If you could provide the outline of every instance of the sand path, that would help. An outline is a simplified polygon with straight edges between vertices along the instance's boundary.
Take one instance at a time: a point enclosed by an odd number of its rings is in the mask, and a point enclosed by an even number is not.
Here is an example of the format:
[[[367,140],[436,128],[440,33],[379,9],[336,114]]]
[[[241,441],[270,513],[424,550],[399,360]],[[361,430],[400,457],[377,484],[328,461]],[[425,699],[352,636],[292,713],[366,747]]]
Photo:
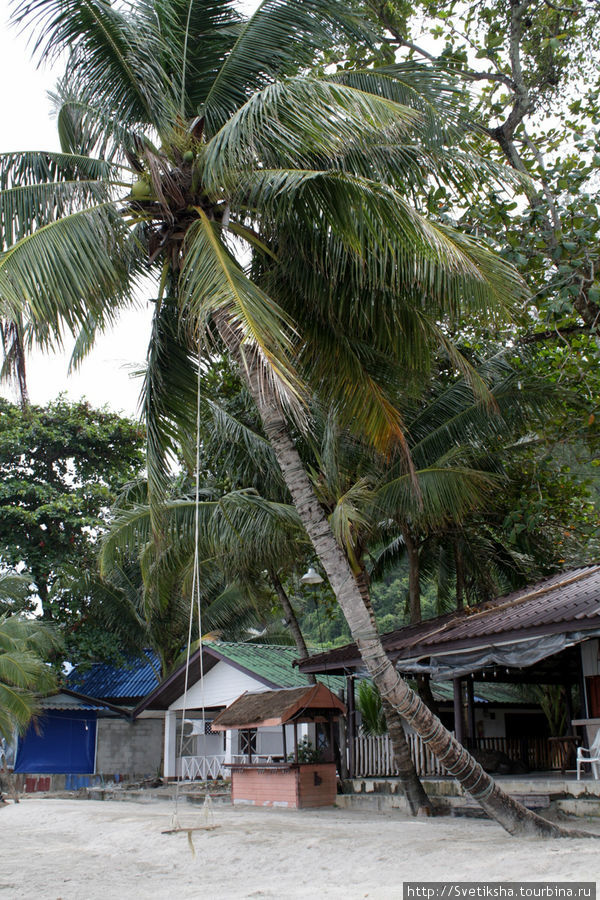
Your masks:
[[[45,900],[151,900],[266,898],[374,898],[384,900],[402,898],[402,881],[434,880],[543,881],[592,881],[600,878],[600,843],[592,840],[517,840],[506,835],[496,824],[487,821],[458,819],[410,820],[399,815],[340,810],[287,811],[215,805],[213,822],[218,829],[193,833],[194,856],[185,834],[163,835],[160,830],[170,828],[173,805],[166,802],[136,803],[41,799],[32,798],[0,809],[0,897]],[[201,809],[182,803],[178,817],[182,826],[198,826],[206,821]]]

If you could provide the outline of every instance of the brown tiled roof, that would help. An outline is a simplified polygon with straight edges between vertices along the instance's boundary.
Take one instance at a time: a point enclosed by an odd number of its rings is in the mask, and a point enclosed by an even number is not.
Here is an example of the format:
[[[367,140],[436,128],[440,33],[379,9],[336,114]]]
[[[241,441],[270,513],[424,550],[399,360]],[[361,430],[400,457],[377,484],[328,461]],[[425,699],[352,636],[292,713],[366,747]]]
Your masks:
[[[322,683],[307,687],[258,692],[246,692],[216,717],[211,724],[211,728],[216,731],[231,728],[251,728],[280,725],[290,721],[310,721],[331,711],[337,714],[345,714],[346,710],[344,704],[327,688]]]
[[[560,573],[536,584],[496,599],[441,616],[415,625],[410,625],[382,636],[383,647],[393,660],[412,659],[438,655],[458,649],[470,649],[551,634],[600,629],[600,564]],[[343,647],[313,656],[298,665],[305,672],[351,669],[363,666],[355,643]]]

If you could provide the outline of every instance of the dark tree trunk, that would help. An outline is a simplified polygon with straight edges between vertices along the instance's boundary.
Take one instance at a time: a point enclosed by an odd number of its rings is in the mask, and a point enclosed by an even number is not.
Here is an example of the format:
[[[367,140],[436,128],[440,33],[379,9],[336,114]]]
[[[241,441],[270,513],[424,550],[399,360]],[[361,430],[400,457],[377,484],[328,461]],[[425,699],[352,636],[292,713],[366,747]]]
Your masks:
[[[343,550],[339,547],[291,438],[287,423],[274,394],[261,376],[254,353],[245,357],[240,338],[223,316],[217,323],[224,342],[236,360],[241,363],[240,369],[259,411],[265,432],[272,446],[298,514],[320,560],[367,669],[383,699],[390,703],[421,737],[450,775],[454,776],[468,794],[478,801],[484,810],[511,834],[556,837],[573,836],[571,832],[543,819],[523,806],[501,790],[495,782],[401,678],[384,651],[379,635],[371,620]]]
[[[279,600],[285,615],[287,625],[294,639],[299,659],[303,660],[308,658],[309,654],[294,610],[287,594],[276,572],[270,572],[270,578]],[[312,674],[308,674],[307,678],[311,684],[316,684],[316,677]]]
[[[411,813],[415,816],[422,812],[429,814],[431,810],[431,804],[420,780],[413,760],[401,717],[390,703],[383,699],[382,704],[394,755],[394,759],[398,770],[398,779],[409,806]],[[371,600],[366,572],[362,570],[356,577],[357,584],[374,629],[377,629],[376,620]]]
[[[455,560],[456,582],[456,609],[462,609],[464,605],[464,563],[460,539],[455,540]]]
[[[421,607],[420,573],[419,560],[419,548],[418,543],[411,532],[410,528],[406,526],[402,526],[402,533],[406,549],[409,566],[409,620],[412,625],[422,621]]]

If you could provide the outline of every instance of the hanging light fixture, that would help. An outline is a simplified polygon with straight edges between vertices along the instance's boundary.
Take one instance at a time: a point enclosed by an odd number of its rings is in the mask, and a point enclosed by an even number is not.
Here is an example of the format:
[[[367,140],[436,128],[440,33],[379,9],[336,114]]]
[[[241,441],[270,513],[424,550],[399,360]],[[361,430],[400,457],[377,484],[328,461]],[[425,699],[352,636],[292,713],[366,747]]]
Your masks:
[[[319,584],[323,582],[323,579],[315,569],[311,566],[307,571],[301,578],[300,580],[302,584]]]

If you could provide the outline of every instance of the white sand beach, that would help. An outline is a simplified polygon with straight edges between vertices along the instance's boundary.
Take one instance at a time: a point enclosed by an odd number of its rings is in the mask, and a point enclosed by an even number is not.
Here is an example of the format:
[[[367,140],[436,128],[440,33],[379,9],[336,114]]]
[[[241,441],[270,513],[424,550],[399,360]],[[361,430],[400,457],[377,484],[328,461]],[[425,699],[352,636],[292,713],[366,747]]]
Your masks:
[[[170,828],[175,806],[169,802],[145,803],[28,798],[0,809],[0,897],[45,900],[152,900],[266,898],[402,898],[402,881],[436,880],[541,881],[592,881],[600,878],[600,844],[597,840],[574,839],[550,841],[513,839],[492,822],[469,819],[408,819],[395,812],[387,814],[334,809],[293,811],[213,805],[214,830],[193,832],[194,854],[185,833],[166,835],[160,831]],[[179,823],[185,827],[204,825],[207,819],[201,808],[184,803],[179,806]],[[578,827],[595,827],[579,820]]]

